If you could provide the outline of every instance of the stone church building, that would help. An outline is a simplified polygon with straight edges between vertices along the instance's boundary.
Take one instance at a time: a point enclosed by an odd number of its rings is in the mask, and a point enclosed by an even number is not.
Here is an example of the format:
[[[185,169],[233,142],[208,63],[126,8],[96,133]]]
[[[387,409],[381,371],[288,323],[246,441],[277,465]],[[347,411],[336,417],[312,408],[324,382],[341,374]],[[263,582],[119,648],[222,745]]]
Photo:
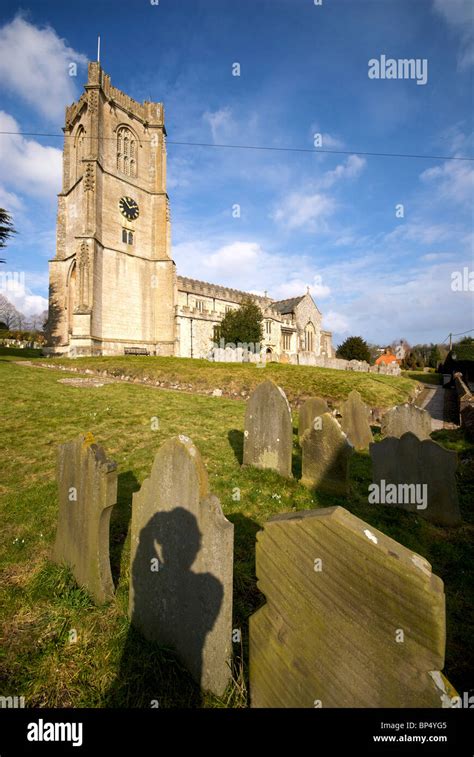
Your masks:
[[[208,356],[220,321],[229,309],[237,308],[247,293],[177,275],[171,251],[169,198],[166,189],[166,135],[163,104],[150,102],[139,103],[114,87],[98,62],[90,62],[88,69],[88,81],[79,100],[66,109],[62,189],[58,196],[57,241],[56,257],[50,263],[49,324],[48,352],[52,354],[85,355],[120,355],[131,349],[144,349],[150,354],[199,358]],[[321,329],[321,314],[308,292],[299,297],[278,301],[266,296],[249,295],[262,307],[264,333],[261,347],[271,359],[297,361],[300,354],[333,357],[331,333]]]

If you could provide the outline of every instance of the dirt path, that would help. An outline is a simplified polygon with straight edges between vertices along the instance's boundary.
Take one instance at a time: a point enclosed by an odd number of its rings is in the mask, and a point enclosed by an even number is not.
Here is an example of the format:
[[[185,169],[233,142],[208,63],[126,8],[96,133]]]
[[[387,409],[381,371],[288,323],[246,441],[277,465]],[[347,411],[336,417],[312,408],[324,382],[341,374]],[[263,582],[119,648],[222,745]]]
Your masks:
[[[440,430],[445,427],[445,418],[444,414],[445,398],[445,390],[441,385],[428,387],[419,405],[421,407],[429,412],[432,418],[432,431]]]

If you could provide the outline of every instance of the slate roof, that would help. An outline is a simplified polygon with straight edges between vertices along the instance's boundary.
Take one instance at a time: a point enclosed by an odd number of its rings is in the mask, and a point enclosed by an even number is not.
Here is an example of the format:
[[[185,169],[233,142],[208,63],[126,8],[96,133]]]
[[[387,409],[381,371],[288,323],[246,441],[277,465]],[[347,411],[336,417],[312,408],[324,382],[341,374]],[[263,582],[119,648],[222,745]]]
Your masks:
[[[293,313],[297,305],[301,302],[305,295],[302,296],[279,301],[274,301],[271,306],[278,311],[281,315]]]

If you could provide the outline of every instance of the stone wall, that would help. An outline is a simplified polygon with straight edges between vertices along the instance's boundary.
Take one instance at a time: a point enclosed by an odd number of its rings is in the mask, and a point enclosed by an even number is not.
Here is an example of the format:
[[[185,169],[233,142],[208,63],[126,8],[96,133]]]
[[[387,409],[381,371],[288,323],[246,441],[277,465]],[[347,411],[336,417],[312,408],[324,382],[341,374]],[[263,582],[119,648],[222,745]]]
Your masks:
[[[335,357],[317,356],[309,352],[302,352],[291,356],[290,361],[293,364],[335,369],[377,373],[389,375],[401,375],[401,370],[399,364],[392,364],[388,366],[382,365],[374,365],[370,366],[367,362],[354,360],[349,361]]]
[[[459,417],[459,421],[462,427],[465,428],[471,438],[474,438],[474,396],[465,382],[461,373],[454,373],[454,381],[457,398]]]

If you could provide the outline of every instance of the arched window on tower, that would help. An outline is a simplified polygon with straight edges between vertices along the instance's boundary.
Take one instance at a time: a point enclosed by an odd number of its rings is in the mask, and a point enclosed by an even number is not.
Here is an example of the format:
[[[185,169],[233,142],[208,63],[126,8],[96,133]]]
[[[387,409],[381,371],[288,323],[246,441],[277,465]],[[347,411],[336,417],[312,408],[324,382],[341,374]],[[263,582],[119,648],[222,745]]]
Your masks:
[[[82,175],[83,171],[83,165],[82,161],[85,156],[85,128],[81,125],[78,130],[76,134],[75,144],[76,156],[76,180]]]
[[[119,128],[117,135],[117,167],[118,171],[125,175],[133,178],[137,176],[137,145],[136,138],[132,131],[127,127],[124,126]]]

